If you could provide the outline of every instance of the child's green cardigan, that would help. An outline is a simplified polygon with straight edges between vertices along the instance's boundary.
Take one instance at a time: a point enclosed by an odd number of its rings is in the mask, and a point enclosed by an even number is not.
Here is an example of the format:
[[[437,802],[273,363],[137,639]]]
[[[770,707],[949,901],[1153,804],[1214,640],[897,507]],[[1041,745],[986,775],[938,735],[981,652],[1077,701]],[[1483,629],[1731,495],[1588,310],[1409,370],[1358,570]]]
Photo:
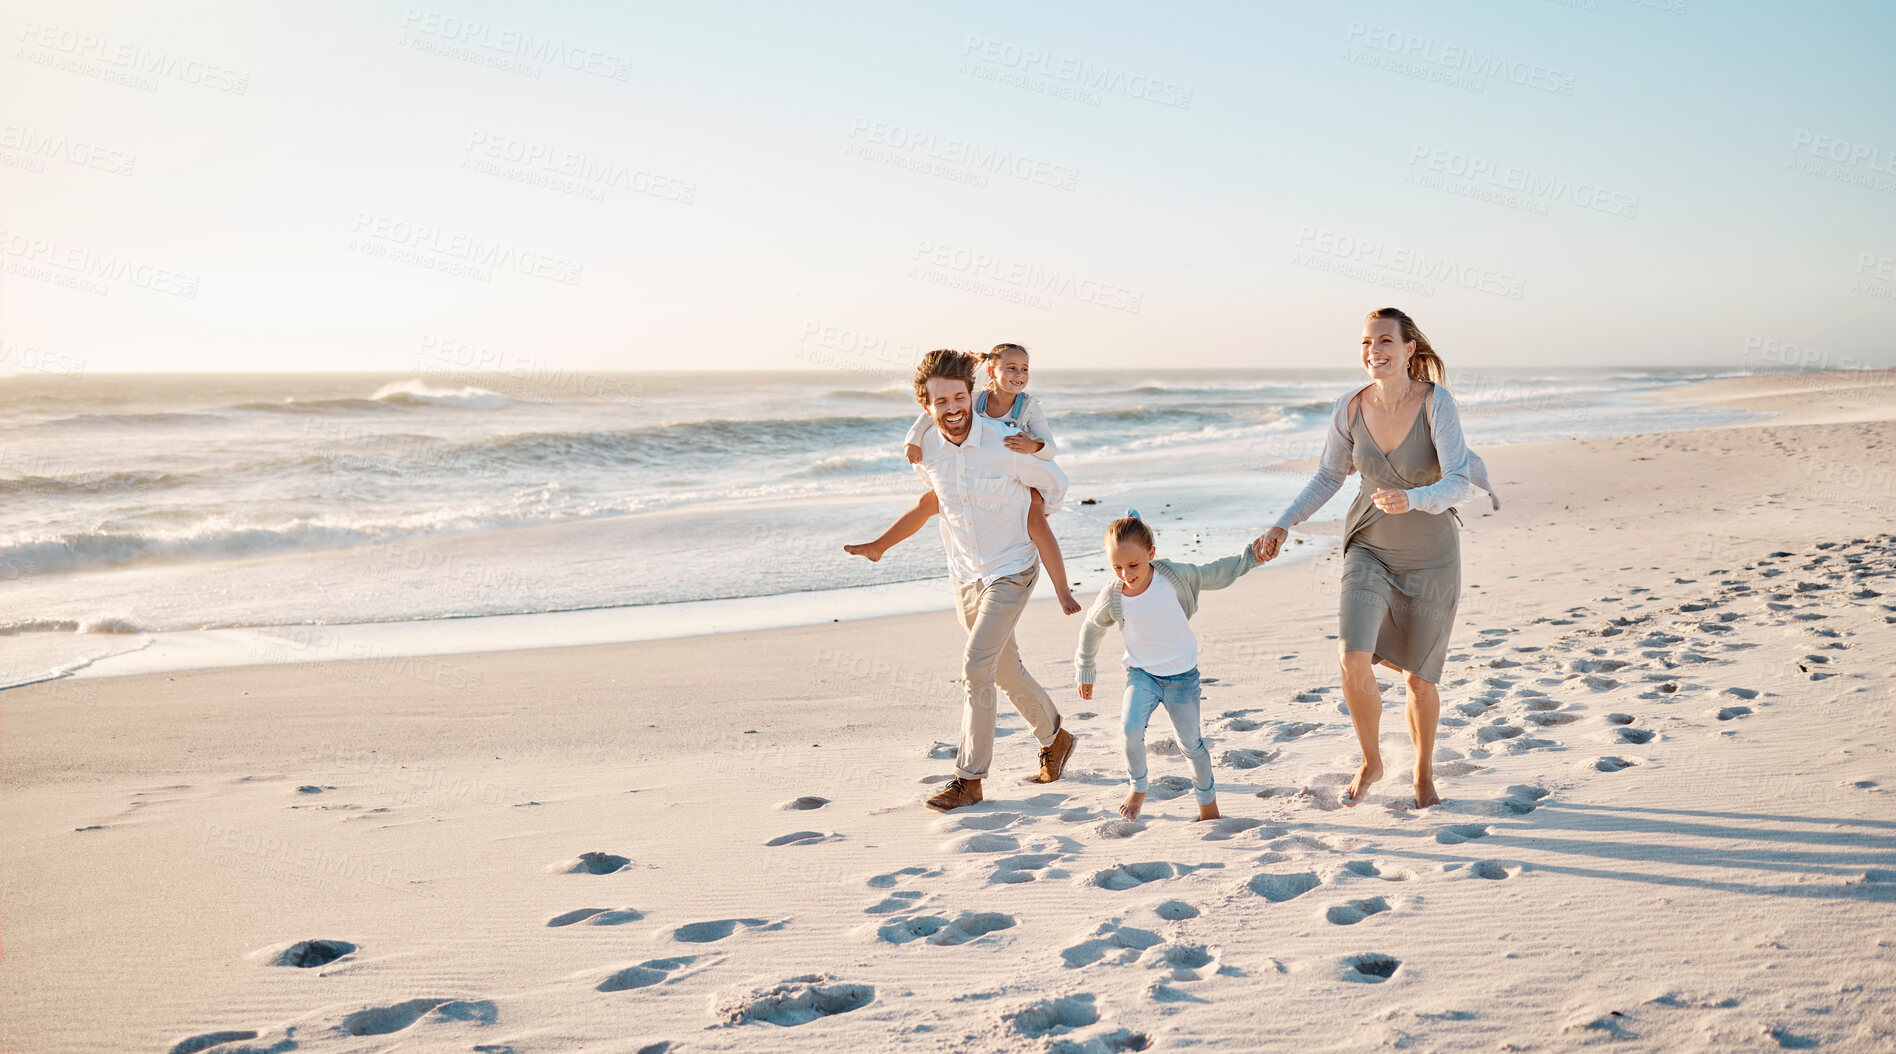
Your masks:
[[[1240,554],[1201,565],[1158,559],[1151,561],[1155,576],[1164,578],[1173,587],[1188,620],[1196,614],[1200,590],[1227,588],[1259,563],[1248,544]],[[1094,684],[1096,672],[1095,660],[1099,644],[1109,626],[1122,621],[1122,584],[1116,577],[1100,593],[1082,628],[1076,658],[1076,679],[1078,684]]]

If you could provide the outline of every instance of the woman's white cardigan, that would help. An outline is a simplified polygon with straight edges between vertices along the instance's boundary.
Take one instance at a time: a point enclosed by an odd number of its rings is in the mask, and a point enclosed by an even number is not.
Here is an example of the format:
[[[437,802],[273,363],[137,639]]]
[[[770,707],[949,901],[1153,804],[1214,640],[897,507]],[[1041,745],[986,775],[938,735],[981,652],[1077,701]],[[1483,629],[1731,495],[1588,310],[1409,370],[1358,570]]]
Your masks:
[[[1438,514],[1475,498],[1478,490],[1487,492],[1495,510],[1501,508],[1482,459],[1467,448],[1455,400],[1444,385],[1434,384],[1426,411],[1429,430],[1443,474],[1437,483],[1405,490],[1412,510]],[[1334,404],[1331,425],[1316,474],[1275,523],[1286,530],[1308,519],[1340,490],[1347,476],[1354,470],[1349,408],[1352,401],[1368,386],[1344,394]]]

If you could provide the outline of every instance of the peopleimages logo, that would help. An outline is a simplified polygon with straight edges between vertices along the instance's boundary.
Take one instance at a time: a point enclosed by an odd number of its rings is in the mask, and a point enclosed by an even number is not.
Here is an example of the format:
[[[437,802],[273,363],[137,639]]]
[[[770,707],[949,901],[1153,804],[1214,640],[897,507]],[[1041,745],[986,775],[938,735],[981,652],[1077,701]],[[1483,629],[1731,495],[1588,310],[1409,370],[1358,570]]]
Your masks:
[[[858,117],[853,122],[849,137],[888,148],[963,167],[984,174],[1003,175],[1064,190],[1074,190],[1077,185],[1077,171],[1071,168],[993,147],[894,124]]]
[[[629,79],[632,69],[630,60],[524,32],[410,7],[402,22],[402,30],[510,58],[540,63],[623,82]]]
[[[1531,200],[1563,202],[1572,206],[1630,219],[1638,216],[1640,198],[1593,184],[1575,181],[1517,165],[1500,163],[1491,159],[1417,144],[1412,149],[1410,165],[1415,169],[1512,192]]]
[[[1428,283],[1438,283],[1515,300],[1524,298],[1525,282],[1521,277],[1377,239],[1367,239],[1306,225],[1300,227],[1295,246],[1301,255],[1293,258],[1292,263],[1318,270],[1332,269],[1313,265],[1306,254],[1321,254],[1359,267],[1375,269],[1385,274]],[[1433,296],[1433,288],[1417,287],[1415,291]],[[1397,288],[1409,287],[1382,282]]]
[[[1054,55],[1042,50],[978,35],[969,35],[964,46],[964,58],[1073,86],[1088,91],[1115,94],[1181,109],[1190,109],[1194,89],[1168,81],[1107,66],[1096,66],[1082,59]]]
[[[1872,172],[1896,175],[1896,147],[1885,149],[1865,143],[1799,130],[1794,135],[1793,150],[1835,163],[1863,168]]]
[[[1555,94],[1573,95],[1575,85],[1574,76],[1546,66],[1497,53],[1444,42],[1433,38],[1408,34],[1379,25],[1351,22],[1346,33],[1346,42],[1413,62],[1429,64],[1468,75],[1502,81]]]
[[[1051,306],[1050,298],[1058,297],[1134,313],[1142,309],[1143,294],[1059,269],[1043,267],[1024,261],[922,240],[918,242],[910,275],[928,281],[931,275],[957,275],[978,283],[994,283],[1027,299],[1023,301],[1044,310]]]

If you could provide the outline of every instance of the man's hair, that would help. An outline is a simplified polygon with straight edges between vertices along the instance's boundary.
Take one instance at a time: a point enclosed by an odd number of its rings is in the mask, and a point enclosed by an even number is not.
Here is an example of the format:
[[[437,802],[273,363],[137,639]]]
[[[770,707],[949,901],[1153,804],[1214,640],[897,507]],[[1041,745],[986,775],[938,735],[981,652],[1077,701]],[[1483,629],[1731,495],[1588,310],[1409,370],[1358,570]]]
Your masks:
[[[926,408],[930,402],[927,387],[927,380],[937,377],[963,381],[968,387],[969,393],[973,392],[975,377],[980,358],[970,353],[949,349],[939,349],[928,352],[921,361],[914,376],[914,390],[917,401]]]

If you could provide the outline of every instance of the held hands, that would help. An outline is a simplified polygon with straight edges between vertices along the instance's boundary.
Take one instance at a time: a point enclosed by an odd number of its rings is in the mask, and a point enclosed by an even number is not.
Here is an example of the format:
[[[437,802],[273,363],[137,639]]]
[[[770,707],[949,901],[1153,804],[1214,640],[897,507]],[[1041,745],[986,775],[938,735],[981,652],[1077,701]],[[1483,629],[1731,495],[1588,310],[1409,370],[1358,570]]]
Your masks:
[[[905,455],[908,462],[913,464],[919,463],[922,459],[922,452],[920,446],[913,444],[905,444]]]
[[[1371,495],[1373,503],[1383,512],[1390,515],[1406,513],[1411,507],[1406,491],[1386,488],[1377,490]]]
[[[1018,453],[1031,454],[1036,453],[1044,447],[1044,443],[1021,434],[1015,434],[1005,437],[1004,442],[1008,449]]]
[[[1079,696],[1083,700],[1091,700],[1093,696],[1093,684],[1079,684],[1078,689]]]
[[[1253,555],[1261,562],[1267,562],[1277,556],[1289,533],[1283,528],[1274,526],[1254,541],[1252,545]]]

